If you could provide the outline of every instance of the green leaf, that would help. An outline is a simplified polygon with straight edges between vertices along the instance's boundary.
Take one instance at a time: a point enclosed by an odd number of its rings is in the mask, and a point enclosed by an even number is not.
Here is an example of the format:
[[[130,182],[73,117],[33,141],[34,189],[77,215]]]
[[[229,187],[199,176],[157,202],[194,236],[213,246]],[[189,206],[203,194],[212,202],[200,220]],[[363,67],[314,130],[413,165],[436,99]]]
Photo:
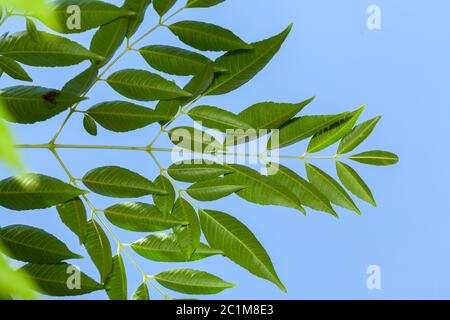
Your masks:
[[[142,70],[126,69],[113,73],[106,81],[114,90],[126,97],[131,99],[143,101],[168,100],[191,96],[190,93],[181,89],[173,82],[167,80],[156,74]]]
[[[27,32],[20,32],[9,35],[0,39],[0,54],[8,57],[27,65],[34,66],[46,67],[69,66],[77,64],[85,60],[89,60],[102,61],[103,57],[96,55],[77,43],[62,37],[44,32],[40,31],[38,33],[41,40],[38,43],[34,41],[32,36]]]
[[[83,124],[84,128],[89,134],[93,136],[97,136],[98,132],[97,124],[96,123],[92,117],[86,114],[85,115],[83,118]]]
[[[105,59],[97,63],[97,67],[99,68],[106,65],[111,59],[122,44],[126,37],[126,33],[128,28],[128,18],[121,18],[101,26],[94,35],[92,39],[90,47],[90,51],[101,56],[105,58]]]
[[[192,162],[193,163],[185,162],[180,162],[172,164],[168,169],[168,174],[173,178],[178,181],[186,182],[190,182],[190,183],[208,180],[216,178],[225,174],[233,172],[232,168],[227,168],[220,164],[214,163],[206,163],[201,160],[200,159],[200,163]]]
[[[194,48],[204,51],[230,51],[244,49],[250,49],[254,48],[246,43],[232,32],[217,25],[195,21],[182,21],[170,25],[169,28],[182,42]]]
[[[100,1],[90,0],[58,0],[52,3],[52,9],[56,22],[48,21],[47,15],[37,15],[36,17],[53,30],[58,32],[67,34],[84,32],[88,30],[93,29],[108,23],[120,17],[125,16],[135,15],[135,13],[125,8],[119,8],[112,4]],[[72,6],[77,6],[77,9],[72,9]]]
[[[167,193],[166,195],[153,195],[153,199],[156,206],[161,212],[167,216],[171,213],[174,205],[176,196],[174,188],[172,184],[169,179],[162,175],[160,175],[155,179],[154,184],[159,188]]]
[[[169,131],[169,137],[173,144],[180,148],[190,150],[199,153],[211,153],[217,150],[223,149],[223,144],[214,137],[207,133],[192,127],[183,126],[174,128]]]
[[[352,151],[364,141],[370,135],[381,118],[382,117],[376,117],[357,126],[348,134],[342,139],[338,148],[337,154],[344,154]]]
[[[47,20],[53,22],[51,23],[56,23],[56,18],[51,10],[51,8],[46,0],[35,0],[31,1],[25,0],[8,0],[8,5],[11,5],[11,9],[14,9],[26,13],[32,12],[36,16],[45,16]]]
[[[341,139],[345,136],[351,131],[355,124],[358,120],[361,114],[365,110],[365,105],[359,109],[353,112],[352,113],[350,118],[345,120],[341,122],[336,123],[330,127],[316,134],[311,140],[308,146],[307,153],[314,153],[322,150],[335,143]]]
[[[73,198],[88,193],[54,178],[48,176],[30,173],[26,173],[11,177],[4,180],[0,181],[0,206],[13,210],[21,211],[25,210],[44,209],[63,203]]]
[[[26,18],[26,27],[27,31],[30,35],[34,42],[40,42],[41,40],[41,38],[37,28],[33,20]]]
[[[131,38],[136,32],[138,30],[144,19],[147,9],[151,2],[151,0],[126,0],[123,7],[128,9],[137,13],[137,14],[128,18],[129,22],[127,32],[126,34],[127,38]]]
[[[143,257],[150,260],[160,262],[185,262],[201,260],[214,255],[222,254],[221,251],[213,249],[202,243],[199,246],[189,258],[183,253],[174,234],[154,234],[138,240],[130,245],[133,250],[138,254]]]
[[[112,260],[112,270],[105,283],[106,290],[108,297],[112,300],[128,300],[127,285],[127,279],[126,272],[122,257],[119,255],[115,255]]]
[[[0,241],[2,246],[6,248],[8,256],[16,260],[28,262],[44,264],[49,263],[57,263],[65,260],[82,258],[81,256],[70,251],[66,245],[54,236],[41,229],[24,225],[12,225],[6,227],[0,228]]]
[[[277,169],[276,174],[272,175],[273,179],[294,193],[298,198],[302,204],[311,208],[315,210],[326,212],[331,214],[337,217],[338,216],[332,207],[329,200],[325,196],[322,192],[313,185],[301,177],[296,173],[283,165],[277,164]]]
[[[241,121],[248,123],[255,129],[263,129],[270,130],[279,128],[298,113],[315,99],[314,97],[303,102],[296,104],[265,102],[256,104],[242,111],[238,116]]]
[[[336,166],[337,173],[340,180],[346,188],[356,196],[361,199],[371,204],[376,207],[376,203],[372,194],[369,188],[366,184],[354,169],[347,165],[341,162],[337,161]]]
[[[149,291],[146,283],[145,282],[141,284],[133,294],[131,298],[131,300],[150,300]]]
[[[374,150],[376,151],[370,151],[357,154],[349,156],[348,158],[355,161],[366,164],[380,166],[387,166],[396,164],[399,160],[398,156],[390,152],[384,151]]]
[[[6,123],[1,119],[5,117],[5,111],[1,107],[1,100],[0,103],[0,162],[2,161],[16,169],[22,169],[23,165],[16,148],[14,148],[15,142],[11,131],[8,127]]]
[[[286,289],[278,277],[272,263],[270,258],[264,248],[249,229],[237,219],[227,214],[221,212],[208,210],[200,210],[200,217],[202,229],[208,242],[212,247],[223,251],[225,256],[257,276],[270,281],[277,285],[282,291],[286,292]]]
[[[90,220],[88,223],[86,239],[84,243],[86,249],[89,255],[94,263],[100,274],[102,283],[106,280],[112,269],[112,255],[111,246],[107,236],[101,227],[94,220]]]
[[[156,45],[142,47],[139,51],[148,64],[155,69],[169,74],[183,76],[196,75],[203,71],[206,66],[213,63],[210,59],[200,54],[190,51],[172,46]]]
[[[174,233],[176,237],[178,245],[179,245],[184,256],[188,261],[193,254],[200,245],[200,238],[201,236],[200,225],[197,214],[194,209],[187,201],[180,197],[175,204],[172,212],[172,216],[179,220],[187,221],[189,223],[184,226],[177,226],[173,228]]]
[[[87,216],[86,209],[81,199],[77,197],[57,206],[57,210],[62,221],[69,229],[77,235],[81,244],[83,243],[86,237],[87,229]]]
[[[240,87],[248,82],[262,70],[280,49],[283,43],[290,32],[292,26],[291,24],[288,28],[278,35],[263,41],[251,44],[254,50],[242,50],[229,52],[216,60],[216,66],[228,70],[226,73],[217,74],[213,83],[208,90],[205,95],[219,95],[228,93]]]
[[[76,96],[80,96],[88,91],[88,90],[96,80],[98,75],[98,69],[95,65],[91,65],[84,71],[65,84],[61,90],[72,95]]]
[[[188,82],[184,88],[185,91],[189,92],[192,96],[188,98],[181,99],[182,105],[183,106],[187,105],[188,103],[193,101],[205,93],[205,91],[209,88],[212,83],[214,79],[214,69],[212,65],[207,65],[204,70],[195,76]]]
[[[299,200],[292,191],[280,184],[272,177],[263,175],[253,169],[240,165],[229,164],[225,167],[232,169],[234,173],[225,175],[224,180],[231,185],[245,185],[247,188],[241,190],[236,193],[238,196],[250,202],[262,205],[278,205],[297,209],[304,213],[304,209],[302,208]]]
[[[39,293],[51,296],[76,296],[98,291],[103,289],[103,286],[96,282],[84,273],[80,272],[79,287],[74,278],[74,270],[78,269],[77,267],[64,263],[59,264],[28,264],[18,270],[29,275],[29,277],[37,284]],[[68,283],[72,284],[74,288],[69,288]]]
[[[162,116],[166,116],[168,120],[159,121],[160,125],[165,125],[177,115],[180,108],[181,102],[178,100],[170,100],[166,101],[161,101],[157,104],[154,111]]]
[[[190,110],[188,114],[193,120],[199,122],[205,127],[218,130],[222,132],[226,132],[228,130],[233,130],[242,129],[244,130],[253,128],[250,124],[242,120],[236,115],[230,112],[216,107],[210,106],[199,106]]]
[[[169,119],[168,115],[161,114],[151,109],[131,103],[122,101],[113,101],[109,102],[102,102],[92,107],[85,113],[90,116],[99,124],[106,129],[115,132],[127,132],[139,129],[160,121]]]
[[[214,6],[221,3],[225,1],[226,0],[188,0],[188,2],[186,6],[188,8],[206,8]]]
[[[187,294],[216,294],[222,292],[223,290],[235,287],[237,285],[226,282],[220,278],[209,273],[190,269],[175,269],[160,273],[154,276],[154,279],[163,286],[171,290]]]
[[[213,201],[221,199],[246,188],[246,185],[236,185],[230,184],[226,179],[220,178],[216,178],[216,179],[198,182],[190,186],[186,191],[191,197],[197,200],[202,201]]]
[[[185,225],[190,222],[185,219],[180,219],[174,216],[166,217],[156,206],[143,203],[128,203],[122,203],[112,206],[105,210],[105,216],[111,223],[123,229],[138,232],[152,232],[166,230],[172,227],[180,225]]]
[[[58,90],[32,86],[16,86],[3,89],[0,93],[0,99],[2,103],[0,106],[6,113],[6,120],[14,123],[29,124],[47,120],[69,108],[74,104],[84,99],[63,91]]]
[[[326,173],[317,167],[311,164],[305,163],[306,170],[309,181],[329,199],[333,203],[339,206],[353,211],[357,213],[357,214],[361,214],[360,210],[356,206],[352,199],[341,185],[334,179]]]
[[[178,0],[153,0],[153,6],[155,10],[159,15],[159,16],[163,16],[165,14],[174,6],[177,1]]]
[[[335,115],[316,115],[299,117],[290,121],[280,128],[279,133],[279,148],[286,147],[308,138],[329,128],[334,124],[339,123],[345,123],[351,116],[350,111]],[[277,148],[276,144],[272,146],[272,141],[269,141],[268,145],[269,149],[273,149]]]
[[[6,57],[0,56],[0,69],[4,71],[6,73],[11,77],[18,80],[27,81],[32,82],[33,81],[29,75],[27,73],[18,63],[11,59]]]
[[[98,194],[105,196],[117,198],[136,198],[151,194],[165,194],[165,191],[158,188],[150,181],[138,174],[127,169],[115,166],[108,166],[94,169],[87,173],[82,179],[83,183],[92,191]]]

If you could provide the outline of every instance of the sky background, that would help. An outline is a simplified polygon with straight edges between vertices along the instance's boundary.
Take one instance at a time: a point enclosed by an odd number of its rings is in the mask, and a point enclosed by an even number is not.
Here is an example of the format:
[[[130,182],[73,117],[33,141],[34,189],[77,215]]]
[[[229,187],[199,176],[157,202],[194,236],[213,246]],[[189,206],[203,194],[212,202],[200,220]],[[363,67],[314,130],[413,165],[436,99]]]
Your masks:
[[[211,298],[234,299],[450,299],[450,211],[448,182],[450,178],[448,138],[450,134],[450,2],[446,0],[419,1],[391,0],[306,1],[296,0],[227,0],[224,4],[210,9],[195,9],[184,12],[174,20],[199,20],[214,23],[230,29],[247,41],[252,42],[277,34],[291,22],[295,24],[291,34],[278,55],[253,81],[238,90],[223,96],[207,98],[201,103],[215,105],[237,112],[255,103],[265,101],[298,102],[315,95],[318,99],[305,110],[305,114],[332,114],[354,109],[365,103],[367,107],[362,120],[383,116],[375,132],[357,151],[382,149],[396,152],[402,159],[397,166],[382,168],[353,164],[371,187],[379,207],[374,209],[358,200],[357,204],[364,213],[361,217],[343,209],[337,209],[341,216],[338,220],[326,214],[311,211],[306,217],[291,209],[253,205],[235,196],[204,206],[210,209],[222,210],[237,217],[251,229],[269,253],[280,277],[288,289],[288,294],[281,293],[273,284],[255,277],[225,258],[215,257],[189,264],[190,268],[208,271],[240,286]],[[89,170],[99,166],[118,165],[131,169],[153,179],[158,172],[147,153],[111,151],[67,150],[59,152],[74,176],[81,177]],[[101,129],[96,139],[83,132],[81,115],[77,114],[71,120],[58,141],[64,143],[146,146],[159,129],[154,126],[126,134],[114,134]],[[18,213],[0,209],[0,225],[27,224],[42,228],[67,242],[72,250],[87,257],[85,250],[79,246],[77,239],[60,221],[54,209]],[[71,68],[27,68],[36,85],[58,88],[87,67],[87,62]],[[20,143],[47,143],[66,116],[62,114],[46,122],[28,126],[14,126]],[[23,153],[29,170],[68,180],[48,150],[30,150]],[[84,110],[101,101],[122,98],[104,83],[99,83],[88,95],[90,99],[81,105]],[[382,30],[371,31],[366,28],[367,7],[373,4],[380,6],[382,13]],[[368,290],[366,268],[376,264],[382,269],[382,290]],[[112,71],[128,68],[150,69],[137,53],[129,53]],[[166,44],[183,45],[166,30],[159,30],[141,44]],[[155,263],[136,256],[138,263],[150,274],[188,265]],[[126,259],[130,296],[142,278]],[[98,280],[98,273],[89,259],[73,261],[86,273]],[[2,32],[25,29],[25,22],[16,17],[2,27]],[[145,235],[113,229],[124,243],[135,241]],[[97,207],[103,208],[120,201],[93,196],[92,200]],[[305,151],[306,143],[300,143],[283,151],[284,154],[300,155]],[[93,31],[71,37],[88,48]],[[140,33],[157,23],[157,16],[150,11]],[[314,163],[334,175],[334,162],[321,160]],[[303,175],[304,170],[301,161],[283,162]],[[1,88],[19,84],[5,75],[0,80]],[[103,291],[82,297],[89,299],[107,298]],[[0,178],[6,178],[13,173],[0,167]],[[164,154],[158,154],[165,165],[170,164],[170,158]],[[333,155],[335,150],[331,147],[322,154]],[[163,138],[156,146],[169,146]],[[175,79],[182,85],[187,79]],[[152,289],[152,298],[160,297]],[[183,296],[172,292],[173,297]],[[118,4],[122,1],[109,1]]]

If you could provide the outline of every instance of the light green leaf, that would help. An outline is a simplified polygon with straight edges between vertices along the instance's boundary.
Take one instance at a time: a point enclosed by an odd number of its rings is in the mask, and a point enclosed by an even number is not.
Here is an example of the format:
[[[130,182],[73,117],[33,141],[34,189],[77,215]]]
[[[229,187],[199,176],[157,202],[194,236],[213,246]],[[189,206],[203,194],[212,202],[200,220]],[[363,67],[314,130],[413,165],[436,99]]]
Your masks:
[[[77,197],[57,206],[57,210],[62,221],[69,229],[77,235],[82,245],[86,237],[87,229],[87,216],[86,209],[81,199]]]
[[[216,107],[210,106],[197,106],[189,111],[188,114],[193,120],[199,122],[205,127],[218,130],[222,132],[226,132],[228,130],[235,130],[240,129],[245,130],[253,128],[250,124],[242,120],[236,115],[230,112]]]
[[[5,117],[5,111],[1,107],[1,100],[0,102],[0,162],[3,161],[7,164],[11,165],[14,169],[21,169],[23,166],[22,161],[19,156],[17,149],[14,148],[15,142],[11,131],[8,127],[6,123],[1,119]]]
[[[50,28],[55,31],[67,34],[84,32],[88,30],[93,29],[108,23],[122,16],[132,16],[136,13],[125,8],[119,8],[112,4],[100,1],[92,0],[57,0],[51,4],[52,8],[51,9],[55,17],[56,21],[48,21],[48,13],[43,15],[34,15]]]
[[[372,194],[368,186],[367,185],[353,168],[341,162],[337,161],[336,166],[337,173],[340,180],[345,187],[356,196],[365,201],[371,204],[376,207],[376,203]]]
[[[311,140],[308,146],[307,153],[314,153],[322,150],[335,143],[341,139],[345,136],[351,131],[355,124],[358,120],[361,114],[365,110],[365,105],[359,109],[353,112],[352,113],[350,118],[341,122],[337,123],[326,129],[321,132],[317,133]]]
[[[173,144],[175,144],[179,148],[185,149],[200,153],[211,153],[217,150],[223,149],[223,144],[214,137],[207,133],[192,127],[183,126],[174,128],[169,131],[169,137]]]
[[[103,286],[96,282],[84,273],[80,272],[80,284],[79,288],[74,282],[73,288],[69,288],[68,283],[72,283],[70,277],[73,277],[73,273],[78,267],[64,263],[59,264],[28,264],[18,270],[29,275],[30,278],[36,283],[38,287],[37,291],[43,294],[51,296],[76,296],[98,291],[103,289]]]
[[[384,151],[374,150],[376,151],[370,151],[357,154],[349,156],[348,158],[355,161],[366,164],[380,166],[387,166],[396,164],[399,160],[398,156],[390,152]]]
[[[126,0],[123,7],[135,12],[136,12],[136,15],[130,16],[129,21],[127,32],[126,34],[127,38],[131,38],[136,32],[138,30],[144,19],[147,9],[151,2],[151,0]]]
[[[216,178],[225,174],[233,172],[232,168],[226,168],[220,164],[214,163],[206,163],[201,160],[200,159],[200,163],[193,162],[191,163],[179,162],[171,165],[168,169],[168,174],[173,178],[178,181],[186,182],[190,182],[190,183],[208,180]]]
[[[127,132],[139,129],[160,121],[169,119],[168,115],[161,114],[151,109],[131,103],[122,101],[112,101],[108,102],[102,102],[92,107],[85,113],[90,116],[99,124],[106,129],[115,132]]]
[[[164,190],[157,188],[152,182],[138,174],[127,169],[115,166],[108,166],[94,169],[87,173],[82,179],[83,183],[92,191],[98,194],[110,197],[119,198],[136,198],[151,194],[166,194]]]
[[[334,124],[341,122],[343,123],[351,117],[350,111],[336,115],[316,115],[299,117],[290,121],[280,128],[279,133],[279,148],[282,148],[291,145],[308,138],[330,127]],[[276,144],[272,146],[272,141],[270,140],[268,144],[268,148],[271,149],[277,148]]]
[[[98,62],[97,67],[99,68],[106,65],[111,59],[122,44],[126,37],[126,33],[128,28],[128,22],[129,22],[127,18],[120,18],[109,23],[101,26],[94,35],[92,39],[90,47],[90,51],[100,56],[104,57],[104,60]]]
[[[25,124],[30,124],[50,119],[63,111],[69,108],[74,104],[84,99],[63,91],[58,90],[32,86],[17,86],[4,89],[0,92],[0,99],[1,101],[0,108],[6,112],[5,119],[11,122]]]
[[[264,248],[249,229],[237,219],[227,214],[221,212],[208,210],[200,210],[200,219],[203,232],[208,242],[212,247],[223,251],[225,256],[257,276],[270,281],[277,285],[282,291],[286,292],[286,289],[277,275],[270,258]]]
[[[196,213],[194,209],[187,201],[180,197],[176,202],[173,209],[172,214],[173,217],[179,220],[187,221],[189,223],[184,226],[177,226],[173,228],[173,230],[177,240],[177,242],[186,260],[189,260],[193,254],[200,245],[200,238],[201,234],[199,221]]]
[[[171,290],[187,294],[216,294],[222,292],[223,290],[235,287],[237,285],[226,282],[220,278],[209,273],[190,269],[175,269],[160,273],[154,276],[154,279],[163,286]]]
[[[36,42],[40,42],[41,40],[41,38],[37,28],[33,20],[26,18],[26,27],[27,31],[30,35],[32,39]]]
[[[29,75],[27,73],[18,63],[11,59],[6,57],[0,56],[0,69],[2,70],[11,77],[18,80],[27,81],[32,82],[33,81]]]
[[[88,193],[54,178],[48,176],[30,173],[26,173],[11,177],[4,180],[0,181],[0,206],[13,210],[21,211],[25,210],[44,209],[63,203],[73,198]]]
[[[292,26],[291,24],[288,28],[278,35],[263,41],[251,44],[254,50],[242,50],[229,52],[216,60],[216,66],[228,70],[226,73],[217,74],[213,83],[205,94],[206,95],[219,95],[228,93],[240,87],[248,82],[262,70],[279,50],[281,46],[290,32]]]
[[[174,6],[177,1],[178,0],[153,0],[153,6],[155,10],[159,15],[159,16],[163,16],[165,14]]]
[[[141,101],[170,100],[185,97],[191,97],[192,95],[188,92],[181,89],[173,82],[167,80],[156,74],[142,70],[126,69],[113,73],[106,81],[111,87],[119,93],[128,98]]]
[[[108,297],[112,300],[128,300],[127,285],[127,279],[126,272],[122,257],[119,255],[113,256],[112,265],[112,270],[105,283],[106,291]]]
[[[277,169],[276,174],[272,175],[273,179],[294,193],[298,198],[302,204],[311,208],[315,210],[326,212],[331,214],[337,217],[337,214],[332,207],[329,200],[325,196],[322,192],[313,185],[301,177],[296,173],[288,168],[280,164],[277,164]]]
[[[185,262],[201,260],[214,255],[223,254],[220,250],[213,249],[202,243],[199,246],[189,258],[184,254],[178,244],[176,236],[173,234],[154,234],[138,240],[130,245],[133,250],[138,254],[143,257],[150,260],[160,262]]]
[[[326,173],[317,167],[311,164],[305,163],[308,178],[311,183],[319,190],[333,203],[341,207],[354,211],[358,214],[362,214],[356,206],[352,199],[341,185],[334,179]]]
[[[66,83],[62,89],[65,92],[75,96],[80,96],[88,91],[88,90],[96,80],[98,75],[98,69],[95,65],[91,65],[84,71]]]
[[[230,184],[226,179],[220,178],[209,180],[195,183],[189,187],[186,191],[191,197],[197,200],[202,201],[214,201],[228,196],[234,193],[242,190],[247,187],[244,185],[238,185]]]
[[[159,188],[167,193],[166,195],[153,195],[154,203],[159,210],[165,215],[169,215],[172,211],[175,201],[176,196],[174,188],[172,184],[169,179],[162,175],[160,175],[155,179],[154,184]]]
[[[41,229],[24,225],[12,225],[6,227],[0,228],[0,241],[2,245],[7,251],[8,256],[16,260],[27,262],[44,264],[48,263],[50,264],[60,262],[64,260],[75,259],[79,259],[83,257],[70,251],[66,245],[54,236]]]
[[[84,243],[86,249],[89,255],[94,263],[100,274],[102,283],[106,280],[112,269],[112,255],[111,246],[107,236],[101,227],[94,220],[90,220],[88,223],[86,239]]]
[[[150,300],[149,291],[146,283],[145,282],[141,284],[133,294],[131,298],[131,300]]]
[[[20,32],[9,35],[0,39],[0,54],[8,57],[27,65],[42,67],[47,67],[68,66],[77,64],[85,60],[91,60],[100,61],[104,58],[89,51],[79,44],[68,39],[55,35],[40,31],[38,33],[41,40],[37,43],[28,32]]]
[[[188,2],[186,6],[188,8],[206,8],[214,6],[221,3],[225,1],[226,0],[188,0]]]
[[[92,117],[86,114],[85,115],[83,118],[83,126],[86,131],[91,135],[93,136],[97,136],[98,132],[97,124],[96,123]]]
[[[156,206],[143,203],[130,203],[121,203],[110,207],[105,210],[105,216],[111,223],[123,229],[138,232],[152,232],[166,230],[172,227],[180,225],[186,225],[190,222],[188,220],[179,218],[175,216],[166,217]]]
[[[304,213],[304,209],[302,208],[299,200],[296,195],[292,193],[292,191],[280,184],[272,177],[263,175],[253,169],[240,165],[229,164],[224,166],[233,170],[234,172],[225,176],[224,180],[231,185],[245,185],[247,188],[241,190],[236,193],[238,196],[250,202],[262,205],[278,205],[296,209]]]
[[[246,109],[238,114],[238,118],[242,121],[250,124],[253,129],[263,129],[270,130],[279,128],[303,109],[313,101],[316,98],[314,97],[303,102],[296,104],[265,102],[256,104]]]
[[[337,153],[340,154],[344,154],[352,151],[364,141],[370,135],[377,124],[382,117],[377,117],[362,123],[354,128],[351,132],[344,137],[340,143]]]
[[[252,46],[246,43],[232,32],[217,25],[195,21],[182,21],[170,25],[169,28],[181,41],[190,46],[203,51],[230,51],[244,49],[252,49]]]
[[[31,1],[27,0],[6,0],[8,2],[7,4],[11,6],[10,8],[27,14],[32,13],[36,16],[45,16],[48,21],[55,24],[56,22],[56,18],[54,14],[51,9],[51,8],[46,0],[35,0]],[[5,2],[5,0],[1,0],[3,1],[1,2]]]
[[[200,54],[190,51],[172,46],[156,45],[142,47],[139,51],[148,64],[155,69],[169,74],[183,76],[196,75],[203,71],[206,66],[213,63],[210,59]]]

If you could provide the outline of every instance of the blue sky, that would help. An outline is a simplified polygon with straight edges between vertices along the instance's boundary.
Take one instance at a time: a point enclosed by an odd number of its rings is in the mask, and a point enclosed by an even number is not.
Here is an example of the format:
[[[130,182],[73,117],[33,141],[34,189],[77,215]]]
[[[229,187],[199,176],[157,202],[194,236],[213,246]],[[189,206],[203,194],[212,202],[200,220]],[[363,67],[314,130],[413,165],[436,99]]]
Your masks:
[[[245,40],[256,41],[277,33],[294,21],[294,29],[279,54],[252,82],[228,95],[208,98],[201,103],[215,105],[237,112],[255,103],[264,101],[297,102],[315,95],[318,99],[304,112],[314,114],[336,113],[367,105],[363,120],[383,115],[375,132],[358,150],[384,149],[396,152],[402,158],[398,166],[383,168],[354,165],[371,187],[378,203],[377,209],[358,201],[363,213],[361,217],[341,209],[339,221],[326,214],[314,212],[305,217],[290,209],[255,206],[233,196],[206,207],[223,210],[237,217],[251,229],[269,252],[280,277],[289,290],[285,295],[270,283],[253,276],[225,258],[217,257],[193,263],[189,267],[211,272],[240,285],[217,296],[224,299],[435,299],[450,298],[450,231],[450,206],[448,202],[450,173],[448,168],[450,125],[450,40],[450,2],[443,0],[425,1],[353,0],[346,1],[250,0],[227,0],[224,4],[210,9],[185,11],[177,20],[196,19],[221,25],[234,31]],[[75,177],[80,177],[93,168],[106,165],[121,165],[151,178],[156,177],[158,171],[147,154],[116,151],[91,151],[68,150],[59,152]],[[127,134],[114,134],[101,130],[98,138],[92,138],[83,132],[81,116],[75,115],[60,137],[59,143],[131,145],[146,145],[158,130],[155,126]],[[87,255],[76,239],[59,220],[55,209],[30,212],[11,212],[1,208],[0,219],[2,225],[21,223],[43,228],[67,242],[73,251]],[[88,65],[82,64],[71,68],[27,68],[37,85],[58,88]],[[14,126],[19,141],[23,143],[47,143],[66,115],[60,115],[47,122],[30,126]],[[23,153],[29,170],[65,179],[65,174],[47,150],[32,150]],[[88,95],[90,99],[83,103],[83,109],[101,101],[121,98],[104,83],[99,83]],[[382,10],[382,30],[371,31],[366,28],[367,6],[377,4]],[[382,290],[368,290],[366,286],[366,268],[371,265],[379,265],[382,273]],[[159,30],[141,44],[171,44],[183,46],[166,30]],[[136,257],[139,264],[150,274],[185,265],[155,263]],[[148,69],[141,57],[131,52],[113,70],[138,67]],[[139,284],[140,276],[130,263],[126,262],[129,279],[130,294]],[[82,270],[98,280],[98,274],[87,258],[76,262]],[[114,229],[123,242],[132,242],[144,235]],[[3,30],[22,30],[26,24],[18,18],[3,25]],[[282,152],[286,154],[302,154],[307,146],[301,143]],[[91,199],[100,208],[110,205],[114,200],[95,196]],[[88,47],[92,31],[72,38]],[[315,164],[333,174],[334,163],[316,160]],[[148,29],[158,20],[154,13],[149,13],[142,31]],[[290,167],[303,174],[301,161],[286,161]],[[0,81],[1,87],[16,85],[14,81],[4,75]],[[106,298],[105,293],[95,293],[84,297],[90,299]],[[7,177],[12,173],[0,167],[0,177]],[[159,155],[166,166],[171,162],[167,155]],[[333,155],[334,150],[329,148],[324,154]],[[168,145],[163,138],[157,146]],[[157,292],[151,291],[152,297],[158,298]]]

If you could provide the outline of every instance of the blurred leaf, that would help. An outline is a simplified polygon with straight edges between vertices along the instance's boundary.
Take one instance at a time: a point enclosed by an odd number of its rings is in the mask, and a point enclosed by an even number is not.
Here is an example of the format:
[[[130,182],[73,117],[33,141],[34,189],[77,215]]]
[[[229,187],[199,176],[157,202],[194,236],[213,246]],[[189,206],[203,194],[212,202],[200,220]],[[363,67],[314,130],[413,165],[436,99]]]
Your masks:
[[[17,151],[14,147],[15,142],[12,133],[5,122],[2,119],[6,117],[5,112],[1,106],[1,100],[0,103],[0,164],[2,161],[16,169],[20,169],[23,168],[22,160],[21,160],[19,155]]]

